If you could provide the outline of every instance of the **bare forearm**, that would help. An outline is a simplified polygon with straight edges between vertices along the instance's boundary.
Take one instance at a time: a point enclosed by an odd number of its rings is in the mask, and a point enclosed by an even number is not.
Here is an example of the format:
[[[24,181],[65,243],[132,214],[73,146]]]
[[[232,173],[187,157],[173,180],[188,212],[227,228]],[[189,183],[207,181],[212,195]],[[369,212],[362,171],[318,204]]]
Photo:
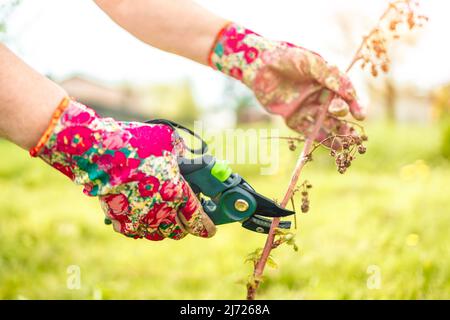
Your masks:
[[[225,22],[223,18],[217,16],[193,2],[189,0],[94,0],[100,8],[106,12],[113,20],[129,32],[144,42],[159,49],[173,53],[185,57],[206,65],[209,51],[216,35]]]
[[[64,90],[56,84],[38,73],[27,65],[6,47],[0,43],[0,136],[9,140],[23,148],[28,149],[35,145],[45,130],[51,118],[53,112],[59,103],[66,94]]]

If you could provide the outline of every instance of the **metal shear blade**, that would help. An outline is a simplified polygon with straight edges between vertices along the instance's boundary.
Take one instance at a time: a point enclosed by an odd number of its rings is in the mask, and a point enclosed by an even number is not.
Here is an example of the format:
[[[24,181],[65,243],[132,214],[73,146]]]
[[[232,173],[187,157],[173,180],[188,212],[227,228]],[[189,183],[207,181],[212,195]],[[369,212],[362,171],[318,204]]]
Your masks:
[[[267,217],[284,217],[289,216],[295,214],[295,212],[281,207],[276,203],[268,198],[258,193],[243,179],[239,185],[244,188],[254,196],[257,203],[257,206],[254,214]]]

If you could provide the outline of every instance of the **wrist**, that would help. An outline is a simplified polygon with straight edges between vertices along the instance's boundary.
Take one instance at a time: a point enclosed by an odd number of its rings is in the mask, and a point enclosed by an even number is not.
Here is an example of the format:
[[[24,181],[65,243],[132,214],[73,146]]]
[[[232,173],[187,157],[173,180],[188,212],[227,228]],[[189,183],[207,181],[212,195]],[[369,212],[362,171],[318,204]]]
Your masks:
[[[208,62],[211,67],[236,79],[241,81],[250,87],[253,82],[256,74],[264,63],[264,54],[267,50],[282,45],[279,42],[268,40],[256,33],[237,24],[229,22],[220,30],[210,51]]]
[[[0,68],[1,72],[0,77],[0,110],[1,114],[0,119],[0,136],[5,138],[24,149],[29,149],[36,144],[47,126],[56,107],[63,97],[67,95],[63,88],[38,73],[27,65],[6,47],[0,44]]]
[[[46,117],[47,123],[43,123],[39,126],[44,129],[39,130],[40,134],[38,138],[33,139],[36,141],[29,149],[30,155],[34,157],[38,156],[40,152],[45,145],[48,141],[61,117],[64,112],[70,103],[70,99],[68,97],[64,96],[60,101],[56,108],[52,112],[50,116]],[[48,121],[48,117],[50,120]]]

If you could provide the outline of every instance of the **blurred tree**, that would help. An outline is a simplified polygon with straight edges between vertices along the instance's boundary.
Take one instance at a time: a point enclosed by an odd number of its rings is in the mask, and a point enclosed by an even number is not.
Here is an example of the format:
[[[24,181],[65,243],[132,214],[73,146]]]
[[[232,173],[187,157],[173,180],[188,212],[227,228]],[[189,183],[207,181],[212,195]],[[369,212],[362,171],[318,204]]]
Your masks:
[[[450,117],[450,83],[437,89],[432,93],[432,97],[433,117],[436,119],[444,119],[448,121]]]
[[[441,153],[446,159],[450,160],[450,83],[439,88],[432,93],[432,97],[433,117],[438,120],[442,123],[441,146]]]
[[[0,4],[0,41],[6,41],[7,39],[6,35],[7,33],[7,21],[10,16],[17,7],[21,2],[21,0],[11,0],[7,1],[3,2],[5,3]]]
[[[450,122],[443,126],[442,136],[441,147],[441,152],[442,156],[448,160],[450,160]]]
[[[375,79],[366,78],[366,86],[369,94],[370,100],[370,104],[376,106],[380,105],[383,109],[382,112],[384,119],[391,123],[395,122],[396,118],[396,108],[398,93],[398,87],[395,80],[389,75],[383,75],[383,78]]]
[[[184,122],[191,123],[198,119],[199,113],[200,113],[196,102],[193,94],[192,85],[189,80],[184,80],[179,87],[178,91],[179,91],[177,99],[177,105],[179,109],[178,116],[180,120]]]
[[[268,121],[270,117],[263,109],[250,90],[242,84],[231,79],[227,79],[224,86],[223,95],[223,103],[225,108],[232,108],[236,114],[236,118],[238,123],[247,123],[264,121]]]
[[[384,85],[383,96],[384,100],[384,104],[386,112],[386,119],[391,122],[394,122],[396,119],[396,114],[397,92],[397,86],[395,80],[390,76],[385,76],[384,81],[383,79]]]
[[[143,92],[145,103],[145,107],[152,116],[153,117],[159,117],[179,121],[185,123],[191,123],[198,118],[200,112],[193,94],[192,84],[187,80],[185,80],[180,83],[170,84],[162,84],[152,85]]]

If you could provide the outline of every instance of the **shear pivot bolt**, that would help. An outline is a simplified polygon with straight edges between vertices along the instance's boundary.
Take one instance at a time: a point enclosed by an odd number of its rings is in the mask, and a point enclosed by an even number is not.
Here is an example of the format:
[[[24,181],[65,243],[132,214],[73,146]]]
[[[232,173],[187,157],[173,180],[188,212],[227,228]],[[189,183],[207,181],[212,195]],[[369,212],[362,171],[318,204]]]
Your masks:
[[[242,199],[239,199],[235,201],[234,206],[237,211],[242,212],[246,211],[249,207],[249,206],[248,202]]]

